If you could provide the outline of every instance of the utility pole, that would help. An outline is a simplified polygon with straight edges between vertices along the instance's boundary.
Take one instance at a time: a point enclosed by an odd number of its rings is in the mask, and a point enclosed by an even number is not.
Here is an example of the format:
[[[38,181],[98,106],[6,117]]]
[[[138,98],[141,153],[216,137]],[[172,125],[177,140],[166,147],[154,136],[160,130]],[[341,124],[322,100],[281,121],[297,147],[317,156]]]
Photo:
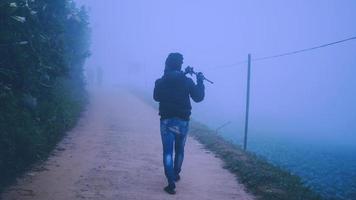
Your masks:
[[[245,121],[244,138],[244,149],[246,152],[247,147],[247,143],[248,129],[249,111],[249,107],[250,93],[250,82],[251,64],[251,54],[248,54],[248,61],[247,78],[247,85],[246,102],[246,110]]]

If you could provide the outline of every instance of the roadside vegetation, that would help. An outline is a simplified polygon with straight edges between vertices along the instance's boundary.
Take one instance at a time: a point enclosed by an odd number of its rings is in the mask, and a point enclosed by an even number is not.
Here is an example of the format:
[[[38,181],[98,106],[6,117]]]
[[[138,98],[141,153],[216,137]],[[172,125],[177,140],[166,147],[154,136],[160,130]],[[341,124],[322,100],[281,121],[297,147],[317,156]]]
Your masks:
[[[313,191],[311,189],[304,185],[300,177],[293,175],[289,172],[270,163],[263,158],[256,155],[248,151],[244,151],[241,147],[226,140],[204,125],[192,120],[190,134],[201,143],[203,144],[205,148],[213,152],[218,157],[224,161],[224,167],[237,176],[238,181],[246,186],[247,190],[258,197],[258,199],[269,200],[321,200],[321,196]]]
[[[74,126],[87,101],[83,77],[83,66],[86,59],[89,55],[89,42],[90,32],[86,10],[82,8],[78,9],[73,1],[67,0],[1,0],[0,5],[0,142],[0,191],[35,162],[45,159],[67,130]]]

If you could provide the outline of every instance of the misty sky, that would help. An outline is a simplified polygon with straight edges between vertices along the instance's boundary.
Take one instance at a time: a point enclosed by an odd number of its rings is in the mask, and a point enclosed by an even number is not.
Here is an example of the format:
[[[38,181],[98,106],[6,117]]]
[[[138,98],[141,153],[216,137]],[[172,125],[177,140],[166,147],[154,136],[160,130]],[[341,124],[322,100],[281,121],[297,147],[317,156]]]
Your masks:
[[[277,0],[222,0],[218,1],[204,0],[76,0],[80,4],[84,4],[89,8],[92,28],[92,56],[87,63],[87,67],[92,68],[99,66],[103,68],[106,85],[111,87],[116,84],[127,84],[142,87],[151,93],[155,80],[162,75],[166,56],[171,52],[181,52],[185,58],[183,66],[192,65],[197,71],[201,71],[210,79],[214,81],[214,85],[206,84],[206,100],[202,103],[193,105],[193,117],[208,124],[214,129],[228,120],[233,123],[222,130],[242,135],[243,131],[246,85],[246,65],[226,66],[247,59],[248,52],[255,58],[297,50],[356,36],[356,0],[297,0],[293,1]],[[356,78],[356,39],[342,44],[296,55],[252,63],[250,125],[251,135],[275,135],[299,138],[309,138],[313,140],[344,142],[356,144]]]

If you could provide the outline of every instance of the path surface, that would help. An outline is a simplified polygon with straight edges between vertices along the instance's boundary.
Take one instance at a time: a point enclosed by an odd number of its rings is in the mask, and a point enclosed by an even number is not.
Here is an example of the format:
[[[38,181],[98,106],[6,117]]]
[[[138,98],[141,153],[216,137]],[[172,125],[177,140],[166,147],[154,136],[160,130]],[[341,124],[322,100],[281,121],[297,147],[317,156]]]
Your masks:
[[[186,146],[186,155],[181,175],[182,179],[177,184],[177,194],[172,196],[165,193],[162,188],[166,185],[162,163],[162,152],[159,131],[159,119],[155,110],[131,94],[121,89],[113,93],[103,92],[94,96],[88,109],[76,127],[62,141],[47,162],[28,173],[18,181],[18,185],[11,187],[1,198],[5,200],[61,200],[82,199],[105,200],[167,200],[171,199],[188,200],[227,200],[234,199],[245,200],[254,199],[245,192],[243,185],[238,184],[234,176],[222,167],[222,162],[204,149],[199,143],[192,138],[188,138]]]

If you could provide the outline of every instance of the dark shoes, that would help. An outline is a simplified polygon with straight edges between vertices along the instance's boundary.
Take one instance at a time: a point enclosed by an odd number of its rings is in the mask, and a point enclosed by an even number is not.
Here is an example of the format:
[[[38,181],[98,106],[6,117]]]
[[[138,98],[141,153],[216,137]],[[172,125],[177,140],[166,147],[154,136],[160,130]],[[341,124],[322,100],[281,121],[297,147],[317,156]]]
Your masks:
[[[164,190],[165,191],[169,194],[173,195],[176,194],[175,188],[169,185],[165,187]]]
[[[175,184],[173,183],[171,184],[170,184],[164,188],[164,191],[168,193],[169,194],[173,195],[176,194],[175,188]],[[175,177],[175,182],[178,182],[180,179],[180,175],[177,174]]]

